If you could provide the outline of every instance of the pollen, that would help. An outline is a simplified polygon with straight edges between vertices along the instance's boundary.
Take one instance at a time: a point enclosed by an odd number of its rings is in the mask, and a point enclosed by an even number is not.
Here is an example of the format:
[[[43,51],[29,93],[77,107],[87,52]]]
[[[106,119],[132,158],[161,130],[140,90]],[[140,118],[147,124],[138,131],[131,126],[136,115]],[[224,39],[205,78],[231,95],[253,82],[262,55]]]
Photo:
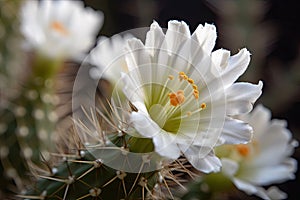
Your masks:
[[[51,28],[62,35],[68,35],[69,33],[69,32],[63,24],[57,21],[53,21],[50,26]]]
[[[206,108],[206,104],[204,103],[202,103],[201,106],[202,109],[205,109]]]
[[[249,145],[242,144],[238,144],[240,145],[236,145],[236,148],[240,155],[242,155],[244,157],[248,156],[250,152],[250,150],[248,146]]]
[[[198,90],[198,86],[196,84],[192,84],[192,86],[194,90]]]
[[[173,106],[181,105],[185,100],[184,91],[182,90],[180,90],[175,93],[170,93],[169,96],[170,100],[170,104]]]

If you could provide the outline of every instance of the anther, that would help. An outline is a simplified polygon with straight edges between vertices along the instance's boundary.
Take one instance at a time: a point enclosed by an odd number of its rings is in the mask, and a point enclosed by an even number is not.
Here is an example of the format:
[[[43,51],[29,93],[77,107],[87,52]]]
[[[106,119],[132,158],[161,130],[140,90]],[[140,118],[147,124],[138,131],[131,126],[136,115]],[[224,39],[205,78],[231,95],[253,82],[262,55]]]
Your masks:
[[[188,82],[191,84],[194,84],[194,80],[192,78],[188,78]]]
[[[196,100],[197,99],[199,98],[199,94],[198,90],[194,90],[193,94]]]
[[[198,86],[196,84],[192,84],[192,86],[194,90],[198,90]]]
[[[170,99],[170,104],[174,106],[176,106],[182,104],[185,100],[184,91],[182,90],[180,90],[175,93],[171,93],[168,95]]]
[[[201,106],[202,109],[205,109],[206,108],[206,104],[204,103],[202,103]]]
[[[173,75],[169,75],[168,77],[171,81],[172,79],[173,81],[174,77]]]

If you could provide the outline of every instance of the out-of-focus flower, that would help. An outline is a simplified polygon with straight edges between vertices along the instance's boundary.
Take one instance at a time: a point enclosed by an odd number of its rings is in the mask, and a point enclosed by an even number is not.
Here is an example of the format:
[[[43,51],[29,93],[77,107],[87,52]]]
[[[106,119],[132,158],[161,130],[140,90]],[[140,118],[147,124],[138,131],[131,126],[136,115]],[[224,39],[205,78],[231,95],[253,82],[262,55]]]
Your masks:
[[[55,1],[49,0],[45,1],[29,0],[24,3],[21,15],[21,30],[25,37],[26,41],[25,47],[33,49],[39,53],[52,58],[75,58],[82,57],[84,54],[93,44],[100,27],[102,26],[103,20],[103,14],[99,11],[95,11],[90,8],[85,8],[82,1],[77,1],[61,0]]]
[[[238,189],[245,191],[248,194],[255,194],[264,199],[282,199],[286,198],[286,194],[281,191],[276,187],[270,187],[267,191],[261,186],[265,186],[276,183],[280,183],[295,178],[294,174],[297,169],[297,164],[296,160],[290,157],[297,145],[296,141],[291,139],[292,135],[286,127],[286,121],[275,119],[271,120],[271,114],[269,110],[261,105],[258,105],[250,114],[244,115],[238,118],[248,123],[254,128],[254,136],[251,143],[239,145],[228,145],[217,147],[216,152],[217,156],[222,157],[222,173],[229,177]]]
[[[123,91],[133,107],[130,117],[130,122],[140,135],[147,138],[151,138],[156,152],[167,158],[176,159],[183,153],[194,167],[204,172],[219,171],[221,163],[213,151],[213,147],[220,144],[236,144],[248,142],[251,138],[252,128],[242,121],[231,118],[231,116],[248,112],[252,110],[252,105],[261,94],[262,85],[261,81],[258,85],[247,83],[234,83],[240,75],[244,73],[250,61],[250,53],[245,49],[240,50],[238,54],[231,56],[229,51],[222,49],[212,52],[216,39],[216,29],[214,25],[205,24],[205,26],[199,25],[195,32],[191,35],[186,23],[177,21],[169,21],[166,35],[157,23],[153,22],[147,34],[145,45],[138,39],[128,39],[126,58],[129,73],[122,73],[124,84]]]
[[[89,62],[96,66],[90,70],[90,76],[95,79],[103,78],[115,84],[121,77],[121,71],[127,71],[127,65],[125,59],[125,46],[128,39],[132,38],[134,37],[130,34],[121,35],[117,34],[109,38],[103,36],[98,40],[97,45],[90,53]]]

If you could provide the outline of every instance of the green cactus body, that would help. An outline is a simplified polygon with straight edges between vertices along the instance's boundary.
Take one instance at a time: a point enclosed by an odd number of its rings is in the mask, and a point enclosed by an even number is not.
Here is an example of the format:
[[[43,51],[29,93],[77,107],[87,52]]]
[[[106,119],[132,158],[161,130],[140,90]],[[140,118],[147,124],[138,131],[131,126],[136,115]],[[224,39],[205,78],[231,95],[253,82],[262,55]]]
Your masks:
[[[50,176],[42,176],[35,188],[27,193],[28,198],[35,198],[39,197],[45,199],[144,199],[148,191],[152,190],[158,178],[158,174],[157,171],[145,173],[127,173],[113,169],[103,164],[101,160],[96,160],[88,151],[81,151],[81,154],[85,154],[79,159],[68,159],[61,163],[57,169],[51,171],[56,172]]]
[[[0,61],[0,78],[1,76],[0,93],[1,98],[0,107],[0,155],[1,159],[0,196],[6,198],[6,193],[11,192],[18,193],[24,189],[30,178],[30,168],[42,164],[41,153],[47,158],[48,152],[53,150],[53,143],[51,143],[51,138],[55,129],[57,117],[54,111],[54,107],[58,100],[54,93],[54,80],[57,73],[63,63],[61,59],[50,59],[43,55],[35,54],[30,56],[31,61],[24,65],[24,57],[18,57],[21,51],[21,43],[18,30],[18,9],[22,1],[0,1],[1,16],[0,21],[0,46],[1,50]],[[4,8],[8,10],[3,11]]]
[[[48,157],[46,152],[53,150],[53,144],[51,138],[55,130],[55,126],[57,117],[54,111],[54,106],[57,100],[54,95],[53,80],[53,75],[46,77],[37,76],[34,69],[31,76],[21,89],[19,96],[7,103],[7,108],[2,110],[0,115],[1,121],[1,125],[3,126],[2,133],[0,136],[1,144],[1,162],[4,176],[3,179],[12,179],[15,183],[18,189],[24,189],[24,185],[29,179],[30,167],[34,167],[36,165],[41,165],[41,153],[44,157]],[[54,66],[40,65],[40,67],[52,67]],[[3,187],[8,187],[4,185]]]

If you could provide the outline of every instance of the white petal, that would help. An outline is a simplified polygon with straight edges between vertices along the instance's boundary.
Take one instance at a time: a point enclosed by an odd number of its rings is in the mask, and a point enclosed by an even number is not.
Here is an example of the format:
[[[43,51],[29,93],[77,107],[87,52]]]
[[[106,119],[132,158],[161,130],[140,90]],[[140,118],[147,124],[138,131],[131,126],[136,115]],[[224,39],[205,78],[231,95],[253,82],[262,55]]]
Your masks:
[[[126,60],[128,67],[129,71],[134,70],[139,67],[143,66],[143,65],[151,63],[150,57],[148,53],[146,52],[143,44],[140,40],[136,38],[132,38],[127,41],[127,44],[125,48],[126,48],[127,52],[125,58],[126,56]]]
[[[176,143],[176,141],[175,137],[172,137],[172,135],[162,130],[160,130],[160,132],[153,137],[153,142],[155,147],[155,151],[162,156],[172,159],[177,159],[180,155],[180,150]]]
[[[151,120],[151,118],[144,113],[140,112],[132,112],[130,116],[130,121],[133,125],[136,130],[143,136],[147,138],[151,138],[155,136],[160,134],[161,130],[161,129],[156,123]]]
[[[237,115],[250,112],[252,110],[253,106],[253,105],[262,92],[262,87],[263,85],[261,81],[258,84],[258,85],[247,83],[242,82],[238,83],[236,83],[231,86],[226,90],[227,96],[227,106],[226,110],[228,115]]]
[[[245,48],[241,50],[235,55],[230,57],[228,63],[228,67],[226,68],[225,69],[222,74],[222,78],[225,88],[233,83],[244,73],[248,66],[250,62],[250,52],[246,49]]]
[[[270,125],[271,113],[268,109],[261,105],[257,105],[250,114],[242,115],[238,118],[248,123],[252,126],[255,133],[254,137],[257,138],[258,138],[262,135],[267,134],[266,131],[267,127]]]
[[[213,64],[214,62],[215,67],[219,68],[219,69],[223,70],[228,66],[228,62],[230,57],[230,51],[223,49],[219,49],[217,50],[213,52],[212,51],[211,57]]]
[[[155,21],[151,24],[150,29],[147,33],[146,37],[145,46],[149,52],[152,57],[157,56],[158,51],[161,46],[165,36],[162,30],[162,29],[156,21]]]
[[[270,166],[278,164],[284,159],[292,153],[291,149],[293,149],[293,145],[292,147],[290,143],[291,137],[291,133],[284,127],[282,127],[282,124],[277,120],[272,120],[271,125],[265,130],[264,134],[262,134],[258,137],[256,137],[256,140],[260,142],[259,143],[260,152],[257,156],[255,160],[252,161],[257,165],[264,166],[268,165]],[[275,155],[277,156],[272,156]]]
[[[230,118],[226,118],[220,139],[222,144],[235,144],[248,143],[251,139],[253,130],[251,126],[250,126],[246,123],[242,121]]]
[[[121,71],[125,72],[128,71],[127,66],[125,59],[124,53],[126,42],[129,39],[134,37],[129,34],[122,36],[117,34],[109,38],[103,36],[98,40],[97,45],[90,53],[89,62],[98,67],[90,73],[91,77],[95,79],[104,78],[112,82],[112,83],[116,83],[119,79],[121,75]]]
[[[190,146],[184,153],[184,154],[188,160],[193,166],[194,167],[200,171],[205,172],[203,173],[219,172],[222,164],[218,157],[216,157],[213,151],[212,151],[203,158],[201,155],[199,157],[199,152],[201,152],[201,146]]]
[[[251,195],[255,194],[260,197],[266,200],[268,200],[270,199],[267,194],[265,190],[263,188],[259,187],[256,186],[242,180],[235,178],[234,177],[233,181],[236,187],[241,190],[245,192],[249,195]]]
[[[229,177],[233,177],[237,172],[239,168],[239,166],[237,162],[233,160],[225,158],[223,158],[221,159],[222,167],[222,173]]]
[[[129,74],[121,73],[121,78],[124,84],[123,91],[123,92],[129,101],[134,102],[143,102],[144,97],[143,93],[138,86],[138,83],[134,82],[128,75]]]
[[[166,33],[165,38],[161,46],[158,57],[157,63],[158,63],[163,66],[172,66],[174,62],[174,58],[176,58],[177,54],[177,52],[179,49],[188,38],[190,38],[190,34],[189,29],[185,22],[181,22],[174,20],[168,22],[168,29]]]
[[[274,200],[287,199],[288,195],[287,197],[287,194],[282,191],[277,187],[275,186],[273,186],[267,189],[267,194],[270,198],[270,199]]]
[[[215,45],[216,40],[217,36],[216,32],[216,28],[214,25],[206,24],[205,23],[204,27],[201,25],[199,25],[193,34],[192,37],[202,48],[205,53],[210,55]]]
[[[294,179],[295,175],[294,174],[297,168],[297,163],[294,159],[290,159],[287,163],[280,164],[273,166],[264,166],[266,167],[261,166],[253,169],[249,168],[243,169],[246,171],[245,174],[241,174],[240,177],[253,183],[253,184],[262,185],[268,185],[274,183],[279,183],[283,182],[287,180]]]
[[[168,22],[168,30],[167,30],[165,38],[166,38],[167,48],[168,52],[175,53],[176,53],[178,49],[182,44],[182,43],[190,37],[190,32],[188,27],[186,23],[182,21],[181,22],[174,20]]]

